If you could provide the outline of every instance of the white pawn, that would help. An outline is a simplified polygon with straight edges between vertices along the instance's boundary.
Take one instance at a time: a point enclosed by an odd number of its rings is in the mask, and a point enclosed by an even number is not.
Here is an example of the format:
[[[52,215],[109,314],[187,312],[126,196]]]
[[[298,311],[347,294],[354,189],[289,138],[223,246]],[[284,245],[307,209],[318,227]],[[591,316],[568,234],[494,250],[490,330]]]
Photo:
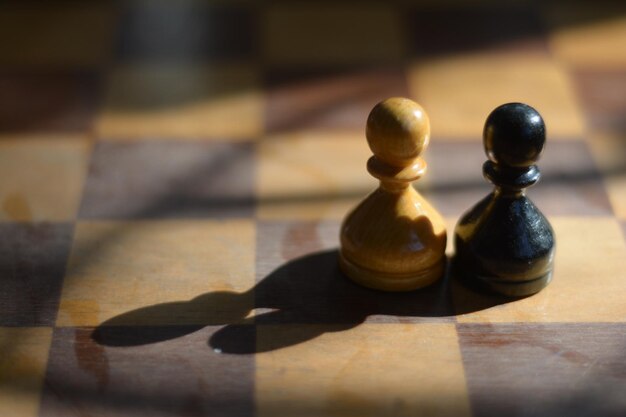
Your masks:
[[[405,98],[390,98],[376,105],[368,116],[366,132],[368,144],[374,154],[367,163],[369,173],[380,180],[380,186],[346,216],[341,229],[340,268],[354,281],[367,287],[389,291],[408,291],[429,285],[441,277],[445,270],[446,226],[440,214],[412,187],[411,182],[420,178],[426,172],[426,163],[420,156],[427,146],[430,138],[430,127],[427,115],[417,103]]]

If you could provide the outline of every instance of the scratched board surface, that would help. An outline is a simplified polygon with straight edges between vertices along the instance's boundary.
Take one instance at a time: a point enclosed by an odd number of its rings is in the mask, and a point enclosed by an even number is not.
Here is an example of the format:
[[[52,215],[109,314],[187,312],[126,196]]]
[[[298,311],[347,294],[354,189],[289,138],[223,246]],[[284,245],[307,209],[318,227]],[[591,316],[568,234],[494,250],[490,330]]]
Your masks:
[[[146,0],[107,2],[3,2],[0,6],[0,416],[59,416],[624,416],[626,407],[626,8],[618,2],[514,2],[505,6],[496,1],[288,2]],[[555,277],[549,287],[535,296],[513,301],[462,288],[451,275],[431,287],[410,293],[388,294],[363,289],[346,280],[337,269],[338,228],[345,213],[377,185],[364,168],[370,153],[364,137],[365,120],[374,103],[391,96],[407,96],[419,102],[431,116],[432,140],[426,155],[429,171],[415,186],[446,216],[450,236],[458,216],[491,190],[482,177],[482,127],[487,114],[499,104],[519,100],[538,108],[547,123],[548,143],[539,165],[544,178],[528,194],[552,222],[557,238]]]

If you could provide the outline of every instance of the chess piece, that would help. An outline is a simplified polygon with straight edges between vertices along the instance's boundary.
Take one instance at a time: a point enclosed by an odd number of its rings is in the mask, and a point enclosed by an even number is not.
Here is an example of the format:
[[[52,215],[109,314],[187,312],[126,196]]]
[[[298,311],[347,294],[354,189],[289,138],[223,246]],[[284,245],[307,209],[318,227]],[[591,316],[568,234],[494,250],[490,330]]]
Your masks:
[[[488,116],[483,133],[485,151],[489,159],[483,166],[484,177],[495,185],[495,190],[460,218],[455,231],[455,255],[453,264],[456,275],[470,282],[508,296],[525,296],[538,292],[550,282],[552,275],[555,244],[554,234],[549,222],[525,194],[525,189],[539,181],[540,173],[535,163],[539,158],[545,144],[545,127],[543,119],[535,109],[522,103],[508,103],[497,108]]]
[[[369,146],[374,155],[368,160],[367,167],[370,174],[380,180],[380,186],[346,216],[341,228],[340,267],[345,274],[359,284],[376,289],[390,291],[408,291],[431,284],[443,275],[445,264],[446,230],[442,216],[411,186],[411,182],[421,177],[426,172],[426,162],[419,156],[429,143],[430,127],[427,115],[417,103],[405,98],[390,98],[376,105],[367,119],[366,135]]]

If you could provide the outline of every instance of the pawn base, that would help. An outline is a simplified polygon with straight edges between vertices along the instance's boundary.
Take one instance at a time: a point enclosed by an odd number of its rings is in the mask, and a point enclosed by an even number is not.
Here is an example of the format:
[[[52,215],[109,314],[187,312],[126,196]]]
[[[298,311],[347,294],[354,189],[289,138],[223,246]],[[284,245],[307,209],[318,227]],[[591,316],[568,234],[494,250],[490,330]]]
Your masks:
[[[532,295],[538,292],[547,286],[552,281],[553,272],[549,271],[543,275],[532,279],[521,281],[504,280],[498,277],[489,277],[476,274],[466,273],[460,275],[460,278],[470,284],[492,292],[510,297],[522,297]]]
[[[426,269],[403,274],[397,274],[380,271],[371,270],[358,265],[348,260],[340,252],[339,261],[339,266],[343,273],[356,283],[371,289],[394,292],[398,292],[415,290],[429,285],[435,282],[443,276],[445,268],[446,261],[445,257],[430,267]]]

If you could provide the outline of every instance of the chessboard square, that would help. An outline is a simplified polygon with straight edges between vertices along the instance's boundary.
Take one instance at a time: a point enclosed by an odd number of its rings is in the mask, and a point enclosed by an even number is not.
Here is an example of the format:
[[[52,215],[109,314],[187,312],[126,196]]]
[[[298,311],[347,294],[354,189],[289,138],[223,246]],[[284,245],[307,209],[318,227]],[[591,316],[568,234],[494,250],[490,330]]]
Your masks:
[[[622,2],[604,2],[602,7],[584,2],[566,5],[557,3],[546,2],[543,6],[543,15],[550,32],[549,39],[550,48],[558,60],[571,67],[578,68],[623,68],[626,63],[626,52],[624,48],[626,41],[626,18],[623,14],[626,10]]]
[[[626,131],[621,133],[597,133],[590,136],[589,144],[597,165],[602,174],[604,185],[607,192],[615,215],[620,219],[626,219]]]
[[[626,132],[626,90],[626,69],[600,70],[579,70],[574,72],[574,79],[580,99],[581,106],[585,109],[585,114],[591,128],[595,130],[607,131]]]
[[[23,223],[0,223],[0,277],[0,326],[51,326],[55,322],[68,253],[71,242],[73,227],[69,224],[61,224],[41,223],[37,224]]]
[[[57,325],[66,326],[120,325],[155,325],[214,324],[241,321],[252,308],[253,298],[244,294],[254,285],[255,227],[251,220],[231,220],[227,221],[149,221],[127,222],[80,222],[77,226],[62,292]]]
[[[543,26],[537,10],[528,4],[501,4],[493,2],[489,4],[473,4],[465,6],[457,4],[453,7],[439,4],[425,5],[420,2],[419,6],[411,9],[407,16],[413,52],[419,57],[423,57],[475,50],[494,50],[547,52]]]
[[[467,143],[450,140],[443,140],[435,138],[430,143],[424,157],[428,165],[428,170],[422,179],[414,183],[414,187],[427,198],[440,213],[445,216],[458,216],[469,209],[471,205],[476,203],[493,188],[484,178],[482,174],[482,165],[486,159],[483,147],[477,143]]]
[[[572,215],[585,216],[612,215],[611,207],[601,175],[585,142],[562,142],[549,140],[538,164],[542,175],[541,180],[537,185],[528,190],[528,195],[544,214],[550,216]],[[453,141],[432,141],[425,157],[429,170],[422,180],[416,183],[416,187],[446,216],[458,216],[467,211],[493,190],[493,185],[483,178],[482,165],[487,158],[481,145],[477,143],[461,143]]]
[[[117,57],[124,61],[163,62],[173,61],[178,62],[196,62],[209,60],[213,61],[229,59],[248,59],[255,56],[258,26],[251,7],[239,4],[209,4],[195,0],[164,1],[146,0],[134,0],[127,2],[122,14],[117,52]]]
[[[259,145],[257,156],[258,171],[257,175],[258,217],[265,219],[341,219],[347,211],[376,187],[376,180],[367,173],[365,165],[371,154],[364,136],[361,132],[357,133],[329,131],[308,131],[266,137]]]
[[[70,221],[75,219],[79,203],[88,161],[89,145],[84,139],[68,136],[33,136],[23,137],[10,135],[0,142],[0,198],[2,205],[0,220],[21,221]]]
[[[86,133],[90,131],[95,117],[99,83],[95,74],[85,73],[20,74],[0,74],[0,89],[3,93],[0,97],[0,133],[35,132],[82,132]]]
[[[109,77],[102,114],[98,121],[97,129],[100,136],[110,139],[128,140],[155,137],[165,137],[204,140],[216,139],[237,140],[253,138],[259,135],[263,128],[263,102],[258,71],[254,67],[241,64],[229,64],[207,66],[173,65],[134,65],[120,66],[113,70]]]
[[[250,217],[254,210],[253,147],[248,143],[154,141],[100,142],[95,145],[80,212],[80,218],[99,219],[194,218],[223,217]]]
[[[605,180],[610,199],[615,213],[618,218],[624,220],[626,219],[626,174],[622,169],[621,173]]]
[[[626,342],[626,327],[622,324],[541,324],[520,323],[516,324],[463,324],[458,326],[458,333],[472,409],[476,415],[485,416],[524,415],[543,416],[568,415],[597,415],[616,416],[626,414],[626,403],[623,396],[626,385],[624,366],[624,346]]]
[[[398,63],[406,53],[399,12],[390,5],[370,3],[355,5],[340,5],[325,3],[315,5],[279,3],[269,7],[263,16],[262,35],[264,62],[271,67],[287,68],[300,67],[326,67],[349,66],[361,64]]]
[[[222,355],[211,350],[206,341],[216,332],[217,328],[210,326],[202,329],[178,327],[137,327],[129,328],[125,338],[118,340],[107,340],[108,344],[100,344],[93,336],[94,328],[57,328],[54,332],[42,401],[40,416],[45,417],[74,415],[78,409],[82,415],[99,416],[145,416],[157,417],[190,415],[199,416],[248,416],[253,414],[254,357],[247,355]]]
[[[256,263],[257,281],[255,288],[256,323],[265,325],[282,323],[295,324],[299,323],[354,324],[363,322],[374,323],[402,323],[432,321],[453,321],[453,309],[444,278],[437,284],[421,290],[407,293],[385,293],[368,289],[353,283],[339,269],[338,251],[340,222],[336,220],[323,222],[313,221],[260,221],[257,227],[257,259]]]
[[[470,414],[463,369],[454,324],[364,324],[348,330],[339,326],[257,326],[257,348],[261,353],[256,358],[257,370],[255,384],[258,416],[291,415],[375,416],[392,415],[465,416]]]
[[[258,221],[257,226],[257,259],[256,276],[258,282],[285,263],[309,255],[334,250],[339,246],[339,234],[340,220],[331,220],[326,222],[314,221]]]
[[[553,280],[544,290],[530,297],[466,314],[462,314],[457,317],[458,322],[488,323],[493,322],[507,323],[530,322],[626,322],[626,308],[622,296],[626,290],[622,272],[626,266],[626,260],[623,255],[626,249],[619,223],[613,218],[603,217],[553,217],[549,219],[556,233],[556,250]],[[454,301],[472,298],[479,300],[491,297],[460,286],[453,296]]]
[[[584,121],[580,111],[567,74],[560,66],[542,54],[530,53],[526,54],[504,53],[477,53],[471,54],[438,58],[416,64],[409,70],[409,82],[412,94],[428,113],[431,121],[433,137],[480,140],[485,120],[490,112],[499,105],[509,102],[524,102],[536,108],[541,114],[546,122],[549,134],[552,139],[581,139],[584,131]]]
[[[547,144],[541,158],[538,163],[542,176],[540,182],[527,193],[545,215],[552,216],[593,216],[602,215],[609,216],[613,214],[606,188],[603,183],[602,177],[586,142],[555,142]]]
[[[372,184],[371,190],[354,193],[354,195],[336,196],[325,195],[308,197],[295,195],[294,196],[268,199],[260,201],[257,208],[256,217],[263,220],[293,220],[310,221],[315,220],[324,221],[337,220],[341,219],[363,199],[364,199],[369,192],[375,189],[376,184]]]
[[[269,71],[267,82],[269,86],[265,116],[266,130],[271,133],[290,131],[301,129],[344,129],[363,130],[369,113],[376,103],[388,97],[400,96],[405,97],[409,95],[404,72],[395,70],[368,70],[332,72],[280,71]]]
[[[45,327],[31,328],[26,327],[16,328],[0,328],[0,416],[33,417],[38,416],[40,393],[44,385],[44,379],[49,347],[53,329]]]
[[[6,2],[0,9],[0,51],[0,64],[4,67],[22,68],[27,67],[52,68],[97,68],[109,61],[113,45],[116,10],[116,2],[82,2],[78,4],[71,2],[54,3],[30,2],[26,6],[20,2]]]

